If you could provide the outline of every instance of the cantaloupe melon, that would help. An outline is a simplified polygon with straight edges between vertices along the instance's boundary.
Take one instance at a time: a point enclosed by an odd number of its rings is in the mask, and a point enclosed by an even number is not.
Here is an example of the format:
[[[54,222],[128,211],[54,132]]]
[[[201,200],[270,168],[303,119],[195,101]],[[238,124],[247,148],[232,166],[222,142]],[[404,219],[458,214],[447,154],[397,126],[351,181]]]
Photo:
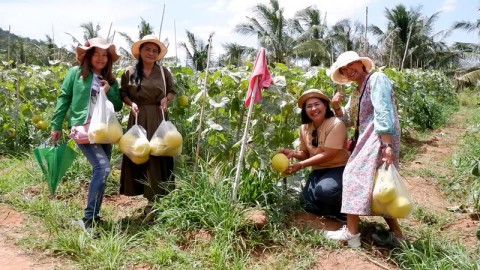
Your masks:
[[[289,165],[289,161],[287,156],[285,154],[281,153],[276,153],[278,154],[274,155],[271,161],[273,168],[279,172],[283,172],[287,169]]]
[[[393,218],[403,218],[409,215],[413,209],[413,206],[411,201],[407,198],[403,196],[398,196],[391,202],[386,205],[386,209],[389,216]]]

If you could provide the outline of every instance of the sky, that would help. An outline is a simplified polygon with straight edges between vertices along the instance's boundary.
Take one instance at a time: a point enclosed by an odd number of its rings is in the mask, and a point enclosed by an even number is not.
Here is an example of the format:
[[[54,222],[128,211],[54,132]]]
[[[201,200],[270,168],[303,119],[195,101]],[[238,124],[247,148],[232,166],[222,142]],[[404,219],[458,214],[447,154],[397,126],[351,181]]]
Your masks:
[[[57,45],[69,49],[74,44],[68,32],[81,41],[83,36],[81,25],[90,21],[101,26],[100,36],[107,37],[111,25],[110,36],[115,32],[124,32],[134,39],[138,40],[138,27],[142,18],[153,26],[157,36],[161,30],[161,40],[168,38],[168,56],[185,57],[185,51],[175,44],[186,41],[186,29],[207,43],[210,33],[214,33],[212,51],[213,58],[223,53],[222,44],[232,42],[257,48],[256,38],[241,35],[233,31],[235,25],[246,21],[246,16],[253,16],[252,8],[259,3],[268,4],[270,0],[111,0],[92,0],[76,1],[54,0],[0,0],[0,28],[7,31],[10,27],[12,33],[24,37],[46,41],[45,35],[53,36]],[[420,12],[427,17],[441,11],[435,25],[434,33],[450,28],[455,21],[476,22],[480,17],[480,0],[337,0],[278,0],[286,18],[293,18],[295,12],[310,6],[315,6],[326,16],[327,24],[331,26],[342,19],[349,19],[353,22],[358,21],[365,23],[366,6],[368,9],[368,24],[379,26],[382,30],[386,30],[385,8],[391,9],[400,4],[404,4],[407,9],[421,7]],[[445,41],[450,45],[454,42],[480,43],[479,37],[464,31],[456,30]],[[115,33],[114,45],[130,50],[124,39]],[[375,41],[370,37],[370,43]]]

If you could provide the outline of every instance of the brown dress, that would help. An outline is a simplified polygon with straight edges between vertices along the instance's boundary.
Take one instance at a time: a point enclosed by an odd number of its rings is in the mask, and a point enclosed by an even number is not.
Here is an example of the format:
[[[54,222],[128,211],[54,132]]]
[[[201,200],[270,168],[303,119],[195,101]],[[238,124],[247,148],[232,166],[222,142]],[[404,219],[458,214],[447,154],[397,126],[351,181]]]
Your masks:
[[[150,140],[163,119],[160,107],[160,101],[169,93],[175,93],[172,75],[166,68],[163,68],[165,77],[166,87],[165,88],[160,66],[155,65],[151,73],[148,77],[143,76],[141,83],[141,87],[135,83],[135,67],[128,67],[122,76],[121,81],[121,90],[122,98],[128,96],[132,102],[136,103],[139,107],[138,122],[147,132],[147,138]],[[169,190],[174,186],[172,184],[174,180],[172,172],[174,163],[173,157],[150,156],[146,163],[138,165],[134,163],[125,155],[123,155],[120,180],[120,193],[129,196],[142,195],[150,201],[152,201],[157,197],[161,197],[167,194]],[[127,130],[131,128],[135,123],[135,116],[130,112]],[[166,111],[164,116],[167,118]]]

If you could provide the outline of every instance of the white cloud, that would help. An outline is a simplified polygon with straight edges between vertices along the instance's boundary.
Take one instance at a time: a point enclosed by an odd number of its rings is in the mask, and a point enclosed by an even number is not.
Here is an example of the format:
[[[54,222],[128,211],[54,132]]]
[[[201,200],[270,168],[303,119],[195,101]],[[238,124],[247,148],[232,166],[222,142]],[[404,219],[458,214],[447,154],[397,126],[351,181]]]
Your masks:
[[[457,0],[445,0],[442,6],[441,10],[444,12],[450,12],[456,9],[457,4]]]

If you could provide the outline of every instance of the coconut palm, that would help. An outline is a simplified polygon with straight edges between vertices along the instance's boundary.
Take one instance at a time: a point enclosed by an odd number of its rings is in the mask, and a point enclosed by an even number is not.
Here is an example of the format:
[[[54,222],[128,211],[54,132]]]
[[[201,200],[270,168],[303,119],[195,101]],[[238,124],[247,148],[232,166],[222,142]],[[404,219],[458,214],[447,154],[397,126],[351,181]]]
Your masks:
[[[243,59],[252,61],[255,56],[255,49],[250,47],[241,45],[236,43],[226,43],[222,45],[222,46],[225,51],[225,53],[219,56],[219,65],[225,66],[227,65],[240,66],[244,64],[244,60]]]
[[[87,40],[96,37],[100,37],[99,32],[101,29],[100,25],[98,23],[95,27],[91,21],[90,22],[84,23],[79,26],[84,29],[83,30],[83,41],[85,42],[82,42],[70,33],[65,33],[70,36],[75,44],[73,47],[77,46],[78,45],[83,45]]]
[[[265,47],[267,51],[271,53],[274,62],[287,63],[287,59],[292,53],[294,45],[294,40],[286,34],[286,20],[283,14],[284,13],[283,8],[280,8],[278,0],[270,0],[270,5],[258,4],[253,8],[254,17],[246,17],[248,22],[237,24],[233,30],[244,35],[256,35],[260,46]]]
[[[353,25],[349,19],[343,19],[336,23],[330,30],[329,34],[329,38],[331,41],[331,50],[333,58],[335,58],[341,53],[345,51],[361,51],[364,41],[365,26],[360,23],[361,22],[356,21]]]
[[[118,32],[119,35],[125,39],[128,45],[128,49],[121,47],[119,49],[119,53],[123,56],[121,59],[123,65],[123,61],[127,61],[129,63],[131,62],[132,56],[130,50],[131,47],[135,41],[125,32]],[[142,39],[145,36],[154,33],[153,28],[148,22],[141,17],[141,21],[138,27],[139,32],[138,33],[138,40]]]
[[[202,40],[198,38],[190,31],[186,30],[187,37],[188,41],[188,44],[184,42],[180,42],[179,45],[186,50],[186,65],[191,67],[198,71],[203,71],[207,67],[208,49],[208,45]],[[213,36],[213,32],[210,36],[211,37]]]
[[[480,81],[480,68],[478,68],[479,64],[480,52],[480,45],[477,43],[461,43],[457,42],[452,46],[462,53],[464,59],[467,63],[466,64],[467,68],[458,72],[459,76],[457,77],[457,81],[462,85],[472,86],[478,84],[478,81]],[[452,27],[452,31],[455,30],[463,30],[469,33],[474,33],[480,38],[480,19],[478,19],[474,22],[464,21],[455,22]]]
[[[296,35],[296,41],[299,43],[294,47],[293,52],[300,57],[309,59],[311,66],[318,66],[322,64],[329,65],[330,56],[329,51],[329,44],[327,36],[327,26],[324,18],[322,22],[321,13],[317,8],[311,6],[297,12],[294,18],[291,22],[291,27]]]
[[[444,30],[437,33],[432,33],[434,24],[438,18],[440,13],[438,12],[430,16],[423,16],[420,11],[422,6],[407,10],[405,6],[401,4],[391,9],[385,8],[385,14],[387,21],[387,28],[384,32],[378,27],[374,25],[369,26],[369,30],[373,35],[378,37],[383,49],[382,58],[389,65],[393,64],[401,67],[405,66],[414,67],[424,67],[435,66],[449,59],[453,61],[452,55],[448,53],[447,47],[443,39],[448,35]]]

